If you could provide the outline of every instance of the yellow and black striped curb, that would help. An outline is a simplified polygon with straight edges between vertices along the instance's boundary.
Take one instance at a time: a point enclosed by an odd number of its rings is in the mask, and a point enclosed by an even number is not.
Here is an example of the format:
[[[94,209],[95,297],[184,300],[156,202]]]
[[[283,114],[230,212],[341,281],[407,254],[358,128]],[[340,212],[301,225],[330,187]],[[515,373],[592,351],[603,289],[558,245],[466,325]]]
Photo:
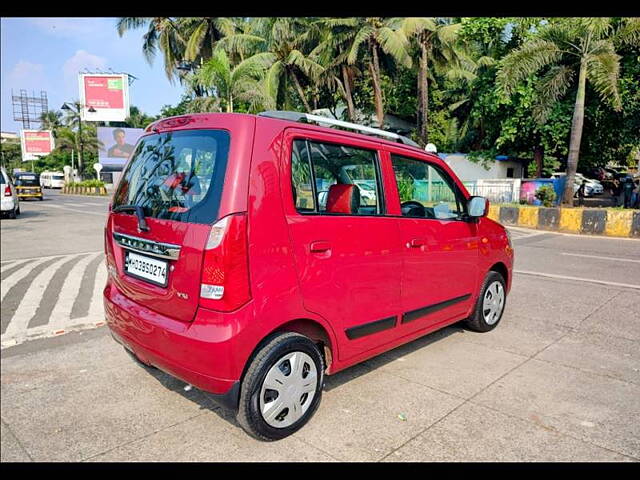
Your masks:
[[[106,196],[108,195],[107,191],[105,187],[75,187],[77,186],[69,187],[62,187],[62,193],[65,194],[88,195],[93,195]]]
[[[491,205],[488,217],[505,225],[509,225],[564,232],[602,235],[618,237],[629,237],[640,238],[640,210],[619,210],[592,208],[574,208],[519,206],[511,206]]]

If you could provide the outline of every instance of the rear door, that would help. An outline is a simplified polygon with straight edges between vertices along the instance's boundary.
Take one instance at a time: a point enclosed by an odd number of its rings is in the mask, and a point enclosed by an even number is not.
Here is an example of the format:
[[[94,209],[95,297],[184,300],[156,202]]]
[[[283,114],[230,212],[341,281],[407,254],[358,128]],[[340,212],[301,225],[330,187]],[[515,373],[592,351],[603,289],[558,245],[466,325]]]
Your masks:
[[[346,137],[289,128],[285,133],[284,204],[305,308],[329,321],[340,338],[339,359],[345,360],[388,342],[394,338],[400,299],[401,254],[397,219],[385,216],[384,192],[378,154],[375,142],[359,142]],[[346,199],[340,212],[333,211],[332,187],[338,184],[342,186],[333,189],[333,194],[344,187],[359,197],[357,202]]]
[[[134,301],[157,312],[178,320],[191,321],[198,306],[201,272],[204,248],[213,223],[217,218],[230,144],[230,134],[224,130],[179,130],[148,135],[141,138],[123,174],[114,198],[106,240],[115,260],[117,272],[114,280],[121,291]],[[139,217],[132,210],[116,213],[120,208],[141,207],[148,229],[144,230]]]

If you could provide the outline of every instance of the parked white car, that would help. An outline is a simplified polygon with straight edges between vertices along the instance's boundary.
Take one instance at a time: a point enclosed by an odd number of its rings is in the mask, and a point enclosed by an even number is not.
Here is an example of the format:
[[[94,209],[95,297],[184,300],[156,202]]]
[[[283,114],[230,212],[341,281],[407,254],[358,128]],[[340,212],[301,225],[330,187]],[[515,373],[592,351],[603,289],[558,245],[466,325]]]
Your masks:
[[[604,191],[602,184],[597,180],[587,178],[583,175],[577,172],[574,177],[574,194],[576,194],[583,180],[586,181],[585,192],[585,196],[590,196],[602,194]],[[557,172],[552,175],[552,178],[561,178],[567,174],[563,172]]]
[[[40,174],[40,183],[43,188],[63,188],[65,183],[64,173],[55,171],[51,172],[47,171]]]
[[[14,220],[20,212],[19,200],[17,194],[16,189],[6,171],[3,167],[0,167],[0,210],[3,215],[7,215]]]

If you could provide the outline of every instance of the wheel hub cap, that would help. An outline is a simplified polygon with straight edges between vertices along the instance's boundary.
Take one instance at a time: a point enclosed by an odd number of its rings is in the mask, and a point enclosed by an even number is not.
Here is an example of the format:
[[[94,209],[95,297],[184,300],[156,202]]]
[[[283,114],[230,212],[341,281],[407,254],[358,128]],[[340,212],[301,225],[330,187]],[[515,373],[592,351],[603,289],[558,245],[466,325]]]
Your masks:
[[[260,395],[260,409],[262,416],[266,423],[275,428],[284,428],[293,424],[305,414],[311,404],[316,392],[317,382],[317,370],[314,362],[310,356],[303,352],[290,352],[276,361],[267,374],[262,385]]]
[[[499,319],[503,309],[505,297],[504,289],[501,283],[497,281],[493,281],[486,290],[483,301],[483,315],[485,322],[489,325],[495,324]]]

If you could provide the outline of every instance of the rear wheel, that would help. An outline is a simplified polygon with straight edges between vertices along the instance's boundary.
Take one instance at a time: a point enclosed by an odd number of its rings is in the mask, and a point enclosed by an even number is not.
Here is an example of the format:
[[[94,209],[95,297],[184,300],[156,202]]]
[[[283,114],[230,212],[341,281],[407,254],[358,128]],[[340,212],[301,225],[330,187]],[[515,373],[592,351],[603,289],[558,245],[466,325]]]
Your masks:
[[[498,272],[490,271],[485,278],[480,291],[473,313],[465,322],[466,326],[470,329],[479,332],[486,332],[495,328],[501,320],[506,302],[506,286],[504,278]]]
[[[248,433],[261,440],[277,440],[289,436],[305,425],[315,412],[321,400],[324,367],[322,357],[317,347],[309,338],[296,333],[288,332],[272,338],[260,349],[251,362],[242,382],[237,420]]]
[[[15,208],[8,213],[8,217],[11,219],[16,219],[16,212]]]

